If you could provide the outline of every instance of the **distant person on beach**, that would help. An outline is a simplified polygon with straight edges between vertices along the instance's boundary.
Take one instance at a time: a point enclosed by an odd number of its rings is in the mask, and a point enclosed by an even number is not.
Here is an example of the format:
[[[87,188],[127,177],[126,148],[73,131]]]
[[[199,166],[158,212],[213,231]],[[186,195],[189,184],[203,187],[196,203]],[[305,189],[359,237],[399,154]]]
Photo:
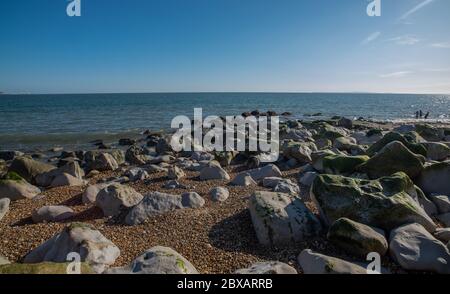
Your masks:
[[[420,109],[419,115],[422,120],[423,114],[422,109],[421,111]]]
[[[430,112],[427,112],[427,113],[424,118],[427,119],[428,119],[428,118],[430,114]]]
[[[419,111],[416,111],[415,113],[416,119],[419,119]]]

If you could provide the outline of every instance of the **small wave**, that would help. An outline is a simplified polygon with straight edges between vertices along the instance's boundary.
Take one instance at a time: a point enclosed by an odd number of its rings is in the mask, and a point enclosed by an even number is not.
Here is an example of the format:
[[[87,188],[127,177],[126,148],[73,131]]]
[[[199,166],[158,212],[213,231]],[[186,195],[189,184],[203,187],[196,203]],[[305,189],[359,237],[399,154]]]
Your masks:
[[[405,124],[412,124],[422,123],[443,124],[450,124],[450,119],[448,118],[425,119],[406,118],[403,118],[399,119],[368,119],[368,121],[378,123],[384,123]]]

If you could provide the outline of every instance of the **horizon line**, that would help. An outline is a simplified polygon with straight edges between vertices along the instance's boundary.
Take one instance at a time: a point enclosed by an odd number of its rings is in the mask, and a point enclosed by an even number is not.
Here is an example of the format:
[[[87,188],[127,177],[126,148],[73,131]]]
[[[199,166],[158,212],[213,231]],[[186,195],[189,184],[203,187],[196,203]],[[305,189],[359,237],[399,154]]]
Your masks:
[[[64,92],[46,93],[12,93],[0,92],[0,96],[13,95],[97,95],[120,94],[238,94],[242,93],[255,94],[385,94],[408,95],[450,95],[450,93],[435,93],[425,92],[421,93],[415,92],[382,92],[360,91],[153,91],[147,92],[84,92],[86,93],[78,92],[70,92],[62,93]]]

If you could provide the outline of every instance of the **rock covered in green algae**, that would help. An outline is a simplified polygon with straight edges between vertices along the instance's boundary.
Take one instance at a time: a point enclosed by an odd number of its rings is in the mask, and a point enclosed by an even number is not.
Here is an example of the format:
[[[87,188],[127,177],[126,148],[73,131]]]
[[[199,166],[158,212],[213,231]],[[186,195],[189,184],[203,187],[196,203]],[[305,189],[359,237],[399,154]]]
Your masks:
[[[319,138],[326,138],[331,140],[335,140],[336,138],[343,137],[347,136],[347,131],[341,128],[335,127],[325,122],[320,122],[312,126],[317,129],[317,133],[319,133],[314,137]]]
[[[328,232],[327,238],[333,243],[342,248],[351,254],[366,257],[371,252],[378,252],[381,256],[385,255],[388,249],[388,244],[383,232],[380,229],[376,230],[368,226],[351,220],[347,218],[340,218],[332,224]]]
[[[251,216],[253,225],[258,239],[260,243],[267,246],[289,244],[302,241],[309,237],[317,236],[321,229],[321,225],[319,221],[309,209],[304,204],[299,198],[293,197],[287,194],[270,192],[259,191],[254,193],[249,200],[249,209]]]
[[[38,175],[49,171],[55,169],[55,167],[51,165],[34,160],[28,157],[22,156],[23,157],[18,157],[14,159],[9,169],[10,172],[15,172],[23,178],[28,182],[33,183],[35,179]]]
[[[32,264],[11,263],[13,264],[0,265],[0,274],[66,274],[70,271],[71,267],[71,263],[61,263],[45,262],[40,263]],[[83,262],[81,265],[81,274],[94,274],[94,272],[89,265]]]
[[[391,132],[387,134],[381,139],[375,143],[367,150],[367,155],[372,156],[377,153],[387,145],[395,141],[399,141],[400,142],[408,148],[411,152],[425,156],[427,155],[427,151],[426,151],[425,147],[420,144],[408,141],[404,136],[399,133],[395,132]]]
[[[345,217],[370,226],[377,227],[387,230],[393,229],[406,223],[415,222],[421,224],[432,233],[437,227],[426,213],[414,199],[417,195],[416,189],[413,183],[405,173],[400,172],[388,177],[384,177],[377,180],[363,180],[334,175],[319,175],[315,180],[311,189],[311,196],[316,206],[320,209],[320,213],[325,223],[329,225],[341,217]]]
[[[335,155],[336,155],[333,151],[329,150],[319,150],[321,151],[313,152],[311,155],[312,161],[312,165],[316,171],[323,172],[324,170],[323,164],[323,160],[326,156]]]
[[[327,155],[322,160],[323,172],[330,174],[349,175],[355,171],[357,167],[364,163],[370,159],[368,156],[356,156],[334,155]]]
[[[40,189],[30,184],[24,179],[15,172],[8,172],[3,179],[0,179],[0,199],[5,198],[9,198],[12,202],[20,199],[32,199],[42,191]]]
[[[363,164],[358,167],[358,170],[367,174],[370,178],[375,179],[381,177],[390,175],[397,172],[405,172],[409,177],[414,178],[420,174],[424,167],[423,165],[425,161],[423,157],[412,152],[399,141],[395,141],[388,144],[375,155]]]

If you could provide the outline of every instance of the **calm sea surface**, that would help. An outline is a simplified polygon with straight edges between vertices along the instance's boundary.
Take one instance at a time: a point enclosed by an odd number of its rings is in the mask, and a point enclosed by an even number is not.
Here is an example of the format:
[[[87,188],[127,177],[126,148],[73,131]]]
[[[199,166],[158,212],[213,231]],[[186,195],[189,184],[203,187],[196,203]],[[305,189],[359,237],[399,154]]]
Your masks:
[[[194,107],[202,107],[204,115],[233,115],[257,109],[261,111],[273,110],[280,113],[287,111],[292,112],[295,118],[307,119],[310,114],[319,113],[328,118],[335,115],[345,116],[353,118],[362,117],[377,120],[413,120],[415,111],[422,109],[424,113],[430,112],[430,119],[450,122],[450,95],[368,94],[320,93],[153,93],[151,94],[85,94],[63,95],[0,95],[0,150],[46,148],[57,145],[61,146],[83,144],[95,139],[115,140],[121,137],[131,136],[147,129],[157,130],[170,128],[171,119],[177,115],[187,115],[192,117]]]

